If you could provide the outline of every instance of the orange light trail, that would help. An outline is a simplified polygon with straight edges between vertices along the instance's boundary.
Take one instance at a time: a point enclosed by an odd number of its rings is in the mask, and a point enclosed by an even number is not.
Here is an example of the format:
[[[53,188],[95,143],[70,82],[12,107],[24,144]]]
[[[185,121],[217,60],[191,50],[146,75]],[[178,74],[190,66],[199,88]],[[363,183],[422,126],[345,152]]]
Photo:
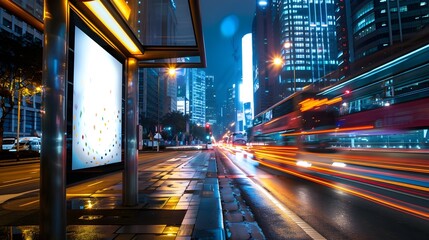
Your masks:
[[[260,164],[292,175],[314,182],[331,188],[340,190],[371,201],[406,213],[411,214],[420,218],[427,220],[429,220],[429,213],[408,207],[394,202],[396,200],[388,198],[390,201],[382,199],[382,198],[365,193],[366,191],[360,189],[360,191],[352,189],[353,187],[349,186],[349,188],[344,187],[336,185],[330,182],[328,182],[319,178],[316,178],[306,174],[300,173],[271,164],[264,162],[260,161]]]

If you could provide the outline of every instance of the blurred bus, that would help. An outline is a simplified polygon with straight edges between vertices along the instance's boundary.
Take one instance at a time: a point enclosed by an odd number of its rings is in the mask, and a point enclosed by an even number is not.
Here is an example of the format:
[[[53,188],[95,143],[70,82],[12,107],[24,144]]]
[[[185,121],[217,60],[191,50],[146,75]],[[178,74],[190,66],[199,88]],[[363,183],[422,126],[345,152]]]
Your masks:
[[[250,144],[255,145],[289,146],[301,149],[310,149],[314,150],[321,149],[330,149],[332,140],[324,131],[335,129],[336,118],[338,111],[333,105],[342,99],[337,98],[329,99],[326,97],[317,97],[316,93],[313,88],[308,87],[302,91],[295,93],[255,116],[253,122],[253,126],[250,130]]]
[[[337,105],[339,115],[337,119],[337,131],[331,134],[337,139],[337,147],[358,148],[400,148],[415,149],[428,148],[429,110],[429,57],[429,44],[421,46],[416,46],[398,53],[390,58],[374,63],[372,68],[345,79],[337,84],[322,90],[318,93],[318,97],[334,96],[342,99]]]

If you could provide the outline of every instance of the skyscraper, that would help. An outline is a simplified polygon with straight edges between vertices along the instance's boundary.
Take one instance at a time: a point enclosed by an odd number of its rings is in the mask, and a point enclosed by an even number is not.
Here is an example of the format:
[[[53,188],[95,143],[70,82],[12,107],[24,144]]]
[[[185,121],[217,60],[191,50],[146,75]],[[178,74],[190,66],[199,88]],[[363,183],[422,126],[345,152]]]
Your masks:
[[[217,122],[216,105],[216,90],[214,85],[215,81],[215,77],[210,75],[206,75],[206,86],[205,90],[206,100],[206,122],[210,123],[213,127]]]
[[[200,126],[204,126],[206,122],[205,108],[206,104],[205,87],[206,86],[205,81],[206,78],[205,71],[195,68],[191,68],[193,69],[189,69],[188,75],[190,84],[189,88],[190,98],[190,118],[193,123]]]
[[[255,64],[254,93],[254,115],[255,115],[263,111],[275,103],[276,101],[274,94],[275,87],[279,72],[279,68],[273,64],[274,57],[279,54],[279,37],[278,14],[278,10],[277,1],[265,0],[259,0],[257,3],[255,16],[253,21],[252,32],[252,39],[254,52],[253,55],[255,60],[254,64]]]
[[[334,0],[318,1],[309,1],[281,0],[279,10],[279,18],[281,35],[280,38],[280,50],[283,62],[279,88],[281,97],[284,98],[310,84],[315,83],[324,85],[324,83],[320,82],[322,77],[337,69],[337,47],[335,13],[335,9]]]

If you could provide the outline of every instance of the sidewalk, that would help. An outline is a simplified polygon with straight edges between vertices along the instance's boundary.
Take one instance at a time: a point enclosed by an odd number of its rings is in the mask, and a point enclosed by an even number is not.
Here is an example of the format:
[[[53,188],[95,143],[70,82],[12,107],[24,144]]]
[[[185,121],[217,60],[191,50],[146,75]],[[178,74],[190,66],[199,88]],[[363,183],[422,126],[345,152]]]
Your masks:
[[[225,239],[216,163],[214,151],[200,153],[192,157],[184,155],[168,160],[163,163],[147,169],[139,170],[139,205],[135,207],[125,207],[121,206],[122,192],[122,183],[118,183],[89,195],[80,196],[76,193],[70,194],[68,189],[67,214],[67,239],[114,239],[118,240],[159,239]],[[39,215],[38,210],[16,218],[9,229],[13,229],[13,239],[24,239],[23,235],[32,236],[26,239],[38,239],[38,229]],[[29,202],[28,196],[9,201],[1,207],[8,209],[8,204],[18,206],[20,201]],[[30,196],[37,201],[37,196]]]

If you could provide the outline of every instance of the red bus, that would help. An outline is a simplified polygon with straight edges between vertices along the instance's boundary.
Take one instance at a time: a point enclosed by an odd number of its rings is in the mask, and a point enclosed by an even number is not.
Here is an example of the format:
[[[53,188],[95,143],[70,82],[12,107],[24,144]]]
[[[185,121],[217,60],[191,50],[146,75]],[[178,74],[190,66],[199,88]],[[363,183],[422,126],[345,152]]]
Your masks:
[[[370,70],[353,77],[344,80],[334,86],[324,89],[317,94],[319,97],[328,96],[334,96],[343,100],[337,106],[339,115],[336,121],[337,129],[332,135],[337,139],[340,147],[373,148],[410,148],[419,149],[428,147],[429,111],[429,57],[429,44],[399,55],[397,58],[382,63]]]
[[[336,98],[329,99],[325,97],[317,97],[313,89],[307,88],[300,92],[295,93],[254,117],[253,126],[250,130],[250,140],[252,145],[266,145],[289,146],[294,146],[300,148],[311,149],[316,149],[321,148],[325,149],[330,148],[330,137],[325,134],[320,134],[320,131],[324,131],[335,128],[337,110],[333,107],[336,102],[341,100]]]

